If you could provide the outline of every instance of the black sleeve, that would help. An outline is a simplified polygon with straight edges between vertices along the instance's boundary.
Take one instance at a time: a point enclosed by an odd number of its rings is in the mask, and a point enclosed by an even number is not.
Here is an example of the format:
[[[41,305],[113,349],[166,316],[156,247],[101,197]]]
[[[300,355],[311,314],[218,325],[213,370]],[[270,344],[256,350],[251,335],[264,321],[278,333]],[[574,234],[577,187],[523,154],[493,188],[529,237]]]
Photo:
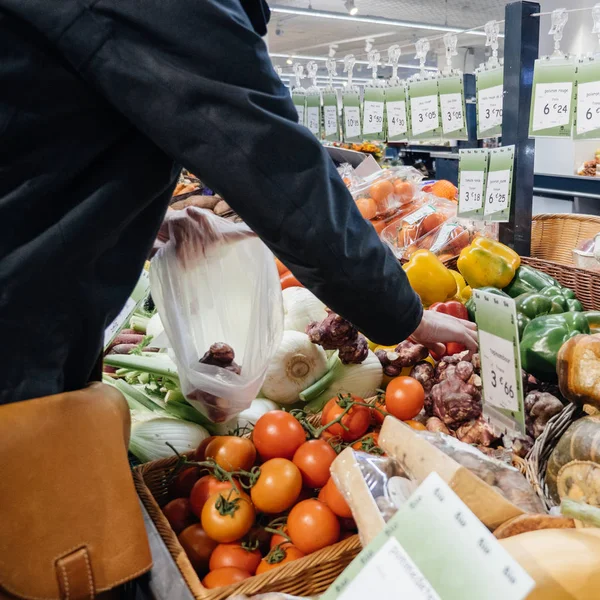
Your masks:
[[[210,188],[217,190],[309,290],[375,341],[386,344],[401,341],[417,327],[422,314],[422,306],[394,255],[381,243],[373,227],[362,218],[322,145],[307,129],[297,124],[297,116],[288,92],[272,68],[267,49],[239,0],[101,0],[90,4],[89,13],[75,23],[60,41],[63,52],[81,51],[70,38],[83,47],[90,38],[98,47],[83,52],[73,60],[81,72],[118,110],[168,154],[202,179]]]

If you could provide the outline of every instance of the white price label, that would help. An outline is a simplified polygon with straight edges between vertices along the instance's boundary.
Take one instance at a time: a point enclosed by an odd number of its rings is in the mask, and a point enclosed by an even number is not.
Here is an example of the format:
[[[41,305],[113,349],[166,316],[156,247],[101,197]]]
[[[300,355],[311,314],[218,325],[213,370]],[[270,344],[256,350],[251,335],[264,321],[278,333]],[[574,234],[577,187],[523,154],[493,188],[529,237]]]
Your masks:
[[[497,408],[513,411],[519,410],[517,383],[515,374],[516,370],[515,366],[514,345],[509,341],[490,333],[479,330],[479,336],[482,371],[482,377],[484,384],[485,402]]]
[[[129,298],[118,315],[109,326],[105,329],[104,342],[104,347],[106,347],[114,337],[122,328],[133,312],[137,304],[132,298]]]
[[[579,83],[577,90],[578,97],[577,102],[577,134],[583,134],[600,128],[600,82]]]
[[[439,230],[436,237],[436,241],[431,245],[430,252],[435,253],[440,252],[444,247],[452,238],[454,233],[459,226],[453,223],[445,223]]]
[[[499,85],[482,90],[478,93],[478,107],[477,115],[480,131],[483,132],[498,126],[502,124],[503,110],[503,85]]]
[[[568,125],[571,115],[572,83],[569,82],[544,84],[538,83],[535,87],[535,98],[532,131],[538,131]]]
[[[410,97],[411,107],[411,117],[412,131],[413,135],[419,135],[433,130],[437,128],[439,124],[439,120],[438,99],[437,95],[428,95],[430,96],[414,97]]]
[[[383,600],[394,600],[398,598],[398,591],[402,590],[401,597],[410,600],[442,600],[410,557],[395,538],[389,538],[375,554],[353,581],[351,586],[340,595],[338,600],[360,600],[373,596],[375,591],[377,596]]]
[[[313,134],[317,135],[319,133],[319,129],[320,107],[307,107],[307,127]]]
[[[436,212],[435,208],[430,205],[425,205],[411,214],[410,214],[404,218],[404,222],[409,225],[413,225],[428,215]]]
[[[486,193],[486,198],[484,214],[487,215],[503,211],[508,207],[509,198],[510,170],[490,171],[488,175]]]
[[[352,138],[359,137],[361,133],[360,124],[360,111],[359,107],[349,106],[344,106],[344,112],[345,132],[346,138]]]
[[[337,117],[337,106],[324,106],[325,135],[327,136],[334,135],[338,133]]]
[[[464,120],[462,96],[460,93],[440,94],[440,100],[442,115],[442,121],[443,133],[447,134],[464,128]]]
[[[390,138],[400,136],[406,134],[407,130],[406,101],[392,101],[387,103],[387,110],[388,132]]]
[[[305,106],[296,104],[296,109],[298,113],[298,121],[300,125],[305,125]]]
[[[363,126],[363,134],[370,134],[379,133],[383,131],[384,102],[376,101],[364,101]]]
[[[459,185],[459,213],[474,211],[482,208],[484,199],[483,193],[485,180],[485,173],[482,171],[461,171]]]

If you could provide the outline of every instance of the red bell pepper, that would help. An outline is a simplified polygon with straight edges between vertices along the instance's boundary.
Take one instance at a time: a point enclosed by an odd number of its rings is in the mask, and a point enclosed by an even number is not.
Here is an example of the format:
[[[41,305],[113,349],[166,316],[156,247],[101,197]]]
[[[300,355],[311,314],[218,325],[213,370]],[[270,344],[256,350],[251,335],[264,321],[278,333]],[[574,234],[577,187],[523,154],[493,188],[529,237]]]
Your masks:
[[[436,303],[430,306],[429,310],[431,310],[452,316],[464,320],[469,320],[469,317],[467,309],[461,302],[454,300],[449,300],[451,301]],[[452,342],[444,344],[446,345],[446,351],[444,355],[439,357],[434,356],[434,360],[439,360],[445,355],[452,356],[466,350],[466,348],[463,344]]]

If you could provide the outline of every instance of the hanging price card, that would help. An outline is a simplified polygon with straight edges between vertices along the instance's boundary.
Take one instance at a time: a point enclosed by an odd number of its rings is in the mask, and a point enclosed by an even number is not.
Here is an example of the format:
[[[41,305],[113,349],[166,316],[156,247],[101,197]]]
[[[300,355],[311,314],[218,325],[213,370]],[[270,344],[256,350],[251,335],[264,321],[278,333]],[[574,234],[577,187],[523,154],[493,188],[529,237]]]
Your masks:
[[[334,92],[326,92],[323,94],[324,116],[325,139],[331,141],[337,141],[340,139],[339,132],[337,94]]]
[[[476,70],[476,96],[477,130],[477,138],[480,139],[499,136],[502,135],[503,101],[504,90],[503,85],[503,67],[499,66],[491,69],[487,68]]]
[[[360,101],[360,96],[358,92],[352,91],[342,92],[343,115],[344,135],[344,141],[348,142],[353,141],[360,141],[361,135],[361,124]]]
[[[484,292],[474,289],[473,294],[478,329],[484,402],[484,416],[498,432],[513,434],[525,434],[525,414],[518,327],[515,303],[514,299]]]
[[[576,74],[576,111],[574,125],[574,139],[600,139],[600,61],[588,58],[581,60],[578,64]]]
[[[455,140],[468,140],[468,135],[466,125],[465,116],[466,112],[464,94],[464,82],[462,74],[460,75],[441,76],[438,81],[442,126],[442,130],[445,138]]]
[[[487,149],[461,149],[459,152],[459,191],[458,216],[473,219],[482,219],[488,169],[489,153]]]
[[[306,126],[306,96],[304,92],[292,92],[292,100],[297,111],[298,115],[298,121],[300,125]]]
[[[437,79],[421,80],[409,81],[407,91],[410,116],[409,121],[409,138],[415,140],[441,139],[441,129],[439,105],[438,84]]]
[[[314,135],[320,139],[321,127],[321,101],[320,94],[311,94],[309,91],[306,101],[306,123],[307,127]]]
[[[407,119],[406,96],[406,89],[404,85],[389,87],[386,91],[386,101],[387,127],[388,131],[387,136],[387,141],[403,141],[407,139],[408,124]]]
[[[366,87],[364,91],[363,116],[363,139],[368,140],[381,140],[385,139],[384,115],[385,97],[385,91],[381,88],[370,88]]]
[[[573,58],[543,58],[535,61],[529,133],[530,137],[571,137],[573,117],[573,105],[575,70],[575,63]]]
[[[433,471],[387,523],[384,530],[363,550],[320,599],[323,600],[361,600],[372,597],[385,600],[523,600],[534,587],[534,582],[524,569],[517,563],[490,532],[437,473]]]
[[[490,150],[487,180],[485,193],[484,214],[487,220],[499,222],[508,222],[510,217],[510,211],[512,191],[512,179],[513,175],[515,146],[508,146]]]

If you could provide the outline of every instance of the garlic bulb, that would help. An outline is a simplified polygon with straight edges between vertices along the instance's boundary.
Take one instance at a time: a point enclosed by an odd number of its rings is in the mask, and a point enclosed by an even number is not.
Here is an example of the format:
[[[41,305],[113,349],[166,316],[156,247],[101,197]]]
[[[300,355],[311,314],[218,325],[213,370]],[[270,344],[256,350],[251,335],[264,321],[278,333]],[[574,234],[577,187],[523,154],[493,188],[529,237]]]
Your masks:
[[[309,291],[304,288],[298,287],[292,287],[285,289],[282,293],[284,310],[284,331],[297,331],[305,333],[308,325],[315,321],[321,322],[327,315],[324,304]]]
[[[322,377],[327,370],[327,357],[325,352],[321,347],[311,343],[307,335],[297,331],[285,331],[278,350],[268,367],[261,395],[268,399],[281,404],[291,404],[298,401],[300,392]]]

